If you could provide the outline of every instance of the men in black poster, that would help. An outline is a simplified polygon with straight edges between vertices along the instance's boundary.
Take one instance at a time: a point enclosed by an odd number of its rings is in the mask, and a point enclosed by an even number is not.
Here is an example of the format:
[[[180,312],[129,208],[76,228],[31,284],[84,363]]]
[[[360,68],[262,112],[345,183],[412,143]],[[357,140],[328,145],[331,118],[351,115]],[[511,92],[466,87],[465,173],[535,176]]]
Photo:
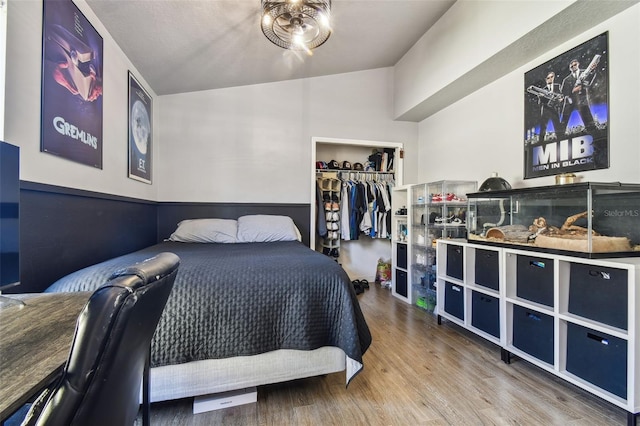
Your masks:
[[[553,133],[555,133],[557,139],[563,136],[565,126],[561,124],[560,115],[563,104],[563,98],[559,84],[555,83],[555,72],[549,71],[545,78],[546,85],[543,94],[538,96],[538,102],[540,106],[540,130],[539,135],[540,141],[544,141],[548,128],[549,121],[551,121],[553,126]]]
[[[609,153],[608,50],[607,33],[603,33],[545,62],[525,73],[524,78],[525,100],[524,129],[524,179],[553,175],[600,169],[609,167]]]
[[[566,117],[565,122],[569,118],[571,113],[576,109],[579,113],[585,128],[589,134],[594,134],[597,130],[591,110],[589,96],[589,87],[595,76],[592,68],[584,69],[580,69],[580,62],[576,59],[572,59],[569,64],[569,68],[570,72],[563,80],[561,88],[562,94],[567,97],[563,111],[563,117]],[[599,54],[594,59],[596,66],[599,59]]]

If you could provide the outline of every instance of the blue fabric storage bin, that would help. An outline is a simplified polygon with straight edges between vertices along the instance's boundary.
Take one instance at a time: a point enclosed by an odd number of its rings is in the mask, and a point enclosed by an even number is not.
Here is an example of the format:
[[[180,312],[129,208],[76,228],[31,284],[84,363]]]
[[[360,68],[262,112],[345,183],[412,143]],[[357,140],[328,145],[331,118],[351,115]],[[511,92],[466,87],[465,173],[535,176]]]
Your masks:
[[[499,265],[498,258],[499,252],[491,250],[476,249],[475,254],[475,284],[496,290],[499,290]]]
[[[531,256],[517,255],[516,292],[518,297],[548,306],[553,307],[554,299],[553,291],[554,289],[554,280],[553,276],[554,270],[554,263],[552,259],[532,257]]]
[[[549,364],[554,364],[554,320],[552,316],[517,305],[513,305],[513,346],[534,357]]]
[[[447,276],[461,280],[463,279],[463,248],[464,247],[452,244],[447,244],[446,272]]]
[[[499,300],[498,298],[475,291],[472,291],[472,318],[471,320],[472,326],[477,328],[495,337],[500,338],[500,329]]]
[[[627,322],[628,312],[628,270],[573,263],[570,266],[570,279],[568,312],[599,322],[626,330],[628,326]]]
[[[571,373],[603,389],[622,398],[627,398],[627,341],[610,335],[589,329],[570,322],[567,327],[567,355],[566,370]]]
[[[464,290],[462,286],[448,282],[445,282],[445,302],[444,311],[464,321]]]
[[[396,254],[397,266],[400,268],[407,269],[407,246],[406,244],[398,243],[397,246],[396,250]]]
[[[396,293],[404,297],[408,297],[408,287],[407,272],[397,269],[396,270],[396,276],[395,289]]]

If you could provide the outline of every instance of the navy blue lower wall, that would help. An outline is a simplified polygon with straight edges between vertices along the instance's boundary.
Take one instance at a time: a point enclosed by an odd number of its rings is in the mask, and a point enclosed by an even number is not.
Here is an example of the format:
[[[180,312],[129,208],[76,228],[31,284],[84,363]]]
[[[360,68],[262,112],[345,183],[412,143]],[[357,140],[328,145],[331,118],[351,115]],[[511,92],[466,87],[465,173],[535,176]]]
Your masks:
[[[310,233],[310,204],[187,203],[167,202],[155,202],[23,181],[20,191],[20,285],[6,291],[14,293],[41,292],[58,279],[81,268],[152,245],[170,236],[179,221],[186,219],[213,217],[224,218],[235,218],[247,214],[276,214],[291,216],[302,234],[304,243],[308,245]]]
[[[37,292],[42,291],[56,280],[74,271],[101,261],[154,244],[156,240],[157,226],[156,203],[22,181],[21,185],[20,206],[20,285],[11,290],[18,293]]]

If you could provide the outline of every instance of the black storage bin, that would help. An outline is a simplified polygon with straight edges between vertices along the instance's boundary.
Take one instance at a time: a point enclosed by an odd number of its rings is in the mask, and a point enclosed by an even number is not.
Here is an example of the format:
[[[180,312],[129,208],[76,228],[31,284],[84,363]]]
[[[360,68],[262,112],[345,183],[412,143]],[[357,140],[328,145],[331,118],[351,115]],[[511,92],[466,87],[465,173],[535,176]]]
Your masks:
[[[396,253],[397,267],[405,269],[407,269],[407,245],[398,243]]]
[[[408,291],[407,282],[408,284],[407,276],[407,272],[402,270],[396,269],[396,278],[395,289],[396,293],[404,297],[408,296]]]
[[[540,360],[550,364],[554,364],[554,321],[553,317],[539,312],[522,307],[518,305],[513,305],[513,346]]]
[[[475,254],[475,284],[484,286],[495,290],[499,290],[499,273],[498,252],[491,250],[476,249]]]
[[[445,304],[444,311],[464,321],[464,290],[462,286],[448,282],[445,282]]]
[[[446,275],[450,277],[455,278],[462,280],[463,278],[463,247],[458,245],[448,244],[447,247],[446,270]]]
[[[614,268],[609,268],[591,265],[571,263],[570,270],[569,302],[568,307],[569,312],[596,321],[627,330],[628,304],[628,284],[627,270]]]
[[[567,357],[566,370],[571,373],[613,394],[625,399],[627,398],[627,344],[625,340],[586,328],[569,322],[567,329]]]
[[[518,297],[542,304],[548,306],[553,307],[553,292],[554,288],[553,283],[554,263],[552,259],[540,258],[521,255],[517,255],[517,262],[516,287],[516,293]]]
[[[472,293],[472,318],[471,320],[472,326],[477,328],[495,337],[500,338],[500,332],[499,299],[495,297],[474,291]]]

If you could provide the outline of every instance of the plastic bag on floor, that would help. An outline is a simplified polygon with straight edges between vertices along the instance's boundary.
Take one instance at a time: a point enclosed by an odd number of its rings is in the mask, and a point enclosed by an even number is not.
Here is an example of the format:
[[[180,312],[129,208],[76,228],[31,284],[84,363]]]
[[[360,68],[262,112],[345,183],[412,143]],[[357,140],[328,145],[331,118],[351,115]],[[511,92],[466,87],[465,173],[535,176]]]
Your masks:
[[[386,288],[390,288],[391,284],[391,265],[390,261],[380,258],[378,261],[376,271],[375,281],[381,285],[381,286]]]

